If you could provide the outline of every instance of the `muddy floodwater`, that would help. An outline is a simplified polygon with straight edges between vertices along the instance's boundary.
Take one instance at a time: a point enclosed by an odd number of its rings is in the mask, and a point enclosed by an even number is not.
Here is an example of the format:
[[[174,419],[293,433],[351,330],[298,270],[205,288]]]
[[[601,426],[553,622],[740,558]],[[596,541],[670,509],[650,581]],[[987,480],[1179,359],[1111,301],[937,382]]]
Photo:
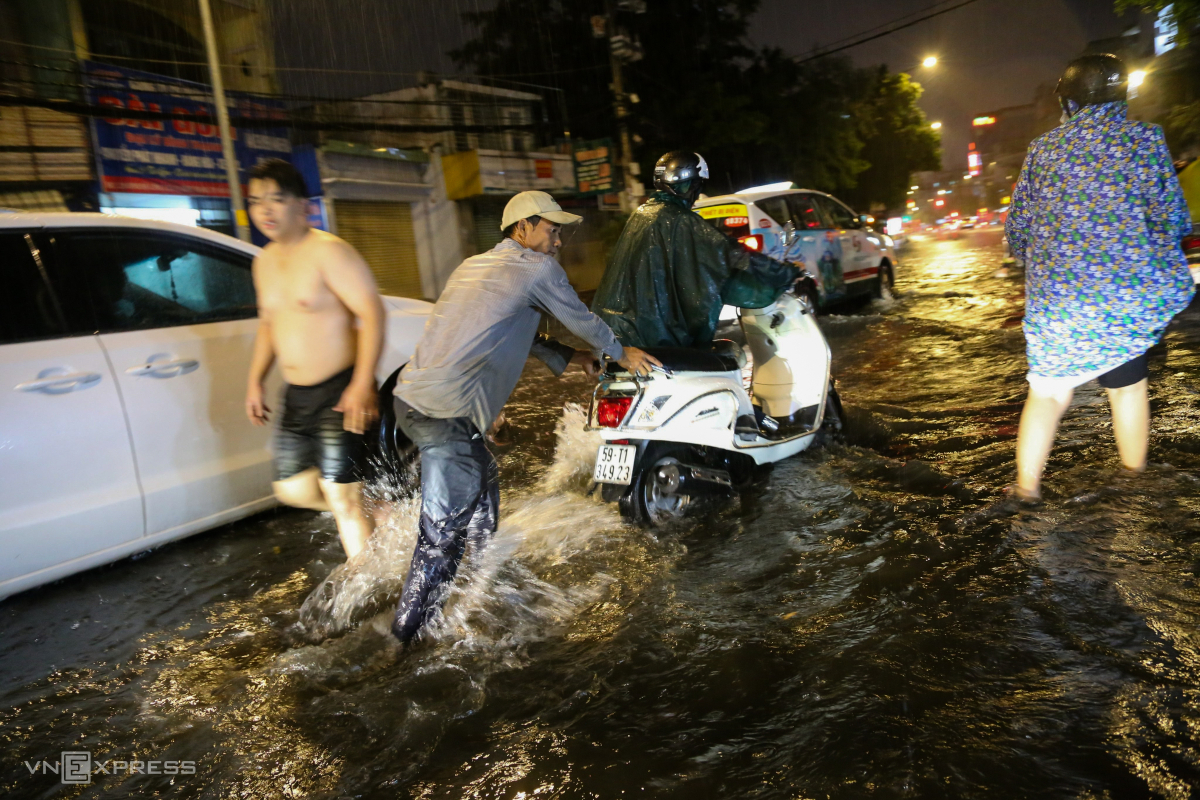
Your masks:
[[[503,488],[501,528],[490,550],[470,559],[438,625],[407,653],[392,646],[386,623],[411,553],[416,510],[395,487],[376,487],[375,495],[399,497],[363,572],[347,576],[331,518],[287,509],[267,514],[0,602],[0,793],[7,797],[402,798],[1081,798],[1200,797],[1200,310],[1185,311],[1151,359],[1152,467],[1143,476],[1120,475],[1104,395],[1094,383],[1078,392],[1048,467],[1046,506],[1005,517],[987,510],[1012,475],[1016,426],[1024,391],[1021,273],[1000,274],[1000,232],[975,230],[955,240],[913,242],[904,253],[894,299],[841,308],[822,317],[847,415],[847,441],[790,459],[763,474],[747,497],[720,512],[653,535],[622,523],[615,508],[585,495],[595,444],[567,402],[586,402],[591,387],[581,373],[557,381],[532,361],[508,408],[513,442],[497,449]],[[86,751],[102,766],[89,785],[69,786],[39,768],[65,751]],[[192,765],[193,773],[151,775],[115,766],[133,760]]]

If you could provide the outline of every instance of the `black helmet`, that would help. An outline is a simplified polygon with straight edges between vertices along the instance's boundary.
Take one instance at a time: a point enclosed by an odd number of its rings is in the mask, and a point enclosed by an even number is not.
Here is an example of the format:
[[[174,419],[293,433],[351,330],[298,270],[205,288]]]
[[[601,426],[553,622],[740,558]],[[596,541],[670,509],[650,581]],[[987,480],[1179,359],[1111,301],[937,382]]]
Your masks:
[[[657,161],[654,170],[654,187],[659,190],[668,192],[684,200],[690,206],[699,194],[705,180],[709,178],[708,164],[698,153],[683,151],[673,151],[665,154]]]
[[[1126,100],[1128,81],[1127,69],[1119,58],[1110,54],[1087,54],[1070,62],[1058,83],[1055,92],[1064,111],[1072,113],[1068,106],[1068,101],[1073,101],[1078,107]]]

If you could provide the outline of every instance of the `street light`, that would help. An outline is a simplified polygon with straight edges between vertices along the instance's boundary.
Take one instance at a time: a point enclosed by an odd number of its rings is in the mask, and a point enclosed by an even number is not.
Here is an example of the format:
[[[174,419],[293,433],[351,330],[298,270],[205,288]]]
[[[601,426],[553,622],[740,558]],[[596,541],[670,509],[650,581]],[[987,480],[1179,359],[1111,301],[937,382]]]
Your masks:
[[[922,61],[922,66],[927,68],[931,68],[937,65],[938,61],[937,56],[928,56]]]
[[[942,127],[942,122],[938,121],[934,121],[930,126],[932,130],[940,130]]]

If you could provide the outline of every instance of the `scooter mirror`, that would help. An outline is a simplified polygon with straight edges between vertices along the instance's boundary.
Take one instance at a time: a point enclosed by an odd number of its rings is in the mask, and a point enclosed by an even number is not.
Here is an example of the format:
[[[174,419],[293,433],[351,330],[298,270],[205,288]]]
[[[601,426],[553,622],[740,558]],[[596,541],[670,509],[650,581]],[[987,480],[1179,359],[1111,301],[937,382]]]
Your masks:
[[[785,223],[781,237],[784,247],[790,247],[793,242],[795,241],[797,236],[795,226],[793,221],[790,220]]]

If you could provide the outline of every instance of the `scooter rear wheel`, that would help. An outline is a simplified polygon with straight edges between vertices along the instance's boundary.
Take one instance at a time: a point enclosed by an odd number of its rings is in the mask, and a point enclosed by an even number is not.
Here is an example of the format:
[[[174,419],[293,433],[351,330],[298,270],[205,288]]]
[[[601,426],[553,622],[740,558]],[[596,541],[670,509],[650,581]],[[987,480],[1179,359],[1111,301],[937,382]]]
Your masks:
[[[628,491],[618,502],[622,515],[635,522],[650,527],[661,527],[685,516],[692,502],[691,496],[682,492],[672,492],[669,474],[659,474],[662,468],[680,464],[679,459],[674,455],[662,454],[645,468],[639,471]]]

